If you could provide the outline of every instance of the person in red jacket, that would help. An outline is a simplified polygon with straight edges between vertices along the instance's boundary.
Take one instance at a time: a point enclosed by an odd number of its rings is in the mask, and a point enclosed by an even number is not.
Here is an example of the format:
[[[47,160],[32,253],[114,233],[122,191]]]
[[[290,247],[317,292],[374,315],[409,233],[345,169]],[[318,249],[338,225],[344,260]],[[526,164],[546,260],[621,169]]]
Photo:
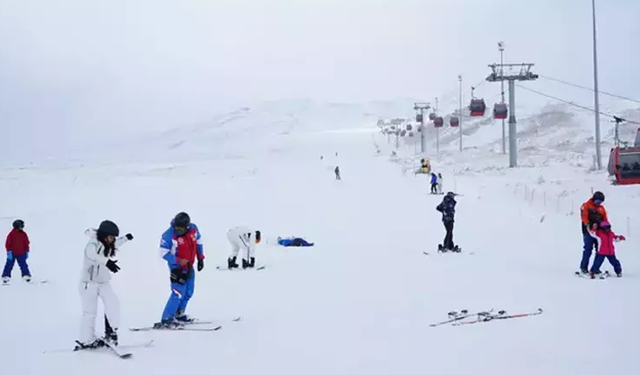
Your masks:
[[[610,223],[606,221],[602,221],[599,225],[595,224],[590,228],[589,233],[594,239],[596,243],[597,253],[592,267],[590,273],[591,278],[600,273],[600,267],[606,258],[608,259],[610,264],[614,267],[614,271],[618,277],[622,277],[622,270],[621,265],[615,254],[615,249],[614,242],[619,241],[623,241],[626,239],[624,236],[615,234],[611,229]]]
[[[24,221],[20,220],[13,221],[13,230],[8,235],[6,240],[7,260],[2,275],[2,282],[6,284],[10,281],[12,271],[16,260],[17,260],[24,280],[28,282],[31,281],[31,274],[27,263],[27,259],[29,254],[29,248],[30,242],[27,234],[24,230]]]

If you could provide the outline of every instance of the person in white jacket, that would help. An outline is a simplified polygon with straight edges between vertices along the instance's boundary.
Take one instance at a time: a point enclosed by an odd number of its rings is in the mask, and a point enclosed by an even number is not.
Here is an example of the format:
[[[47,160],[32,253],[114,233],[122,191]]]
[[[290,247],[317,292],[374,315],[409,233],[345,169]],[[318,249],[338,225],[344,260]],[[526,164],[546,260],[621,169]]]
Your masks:
[[[441,174],[442,173],[438,173],[436,183],[437,193],[439,194],[443,194],[443,178]]]
[[[228,259],[228,268],[231,269],[240,267],[236,262],[239,251],[242,249],[246,252],[246,258],[243,257],[242,262],[242,267],[243,269],[255,267],[255,250],[256,244],[260,243],[261,239],[261,232],[258,230],[253,231],[246,227],[243,226],[230,229],[227,233],[227,237],[232,247],[232,251],[231,255]]]
[[[118,248],[125,243],[133,239],[131,233],[119,238],[119,229],[115,223],[107,220],[101,223],[98,229],[87,229],[85,233],[90,239],[84,250],[84,258],[79,288],[82,304],[83,313],[81,322],[80,337],[74,350],[98,348],[105,345],[105,341],[117,346],[118,339],[117,332],[120,320],[119,301],[110,284],[111,273],[117,273],[120,269],[114,257]],[[105,337],[101,339],[95,336],[95,323],[99,297],[103,302],[105,314]]]

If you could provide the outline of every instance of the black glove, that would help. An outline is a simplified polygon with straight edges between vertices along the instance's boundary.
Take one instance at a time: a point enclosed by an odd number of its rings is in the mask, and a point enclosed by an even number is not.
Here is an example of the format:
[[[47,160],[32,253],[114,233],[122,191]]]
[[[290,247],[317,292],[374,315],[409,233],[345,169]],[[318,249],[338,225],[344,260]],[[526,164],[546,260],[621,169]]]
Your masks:
[[[170,280],[172,283],[176,283],[181,285],[185,285],[188,277],[189,276],[187,271],[181,268],[171,269]]]
[[[134,237],[133,236],[131,233],[127,233],[125,237],[130,241],[133,240]]]
[[[204,267],[204,259],[198,259],[197,262],[197,271],[200,272]]]
[[[117,262],[117,260],[113,261],[114,260],[109,259],[106,264],[106,266],[111,272],[116,273],[120,270],[120,267],[116,264]]]

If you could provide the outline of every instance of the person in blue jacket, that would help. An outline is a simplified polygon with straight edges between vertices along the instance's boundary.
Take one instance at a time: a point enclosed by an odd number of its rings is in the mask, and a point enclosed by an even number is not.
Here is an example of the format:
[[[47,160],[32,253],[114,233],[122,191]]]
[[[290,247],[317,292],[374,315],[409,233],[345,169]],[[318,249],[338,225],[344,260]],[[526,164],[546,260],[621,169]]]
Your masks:
[[[277,241],[279,245],[286,247],[309,247],[314,246],[314,243],[310,243],[305,240],[305,239],[297,237],[284,238],[278,237]]]
[[[169,228],[163,233],[160,246],[162,257],[168,264],[170,272],[171,294],[163,312],[161,322],[155,324],[154,328],[158,329],[174,327],[181,324],[193,321],[185,312],[188,303],[194,293],[195,281],[194,264],[197,258],[197,269],[199,273],[204,267],[204,255],[201,235],[196,224],[192,223],[188,213],[180,212],[173,219]]]
[[[438,190],[437,189],[437,185],[438,179],[437,181],[437,176],[435,173],[431,173],[431,182],[430,180],[431,186],[431,193],[433,194],[437,194]]]

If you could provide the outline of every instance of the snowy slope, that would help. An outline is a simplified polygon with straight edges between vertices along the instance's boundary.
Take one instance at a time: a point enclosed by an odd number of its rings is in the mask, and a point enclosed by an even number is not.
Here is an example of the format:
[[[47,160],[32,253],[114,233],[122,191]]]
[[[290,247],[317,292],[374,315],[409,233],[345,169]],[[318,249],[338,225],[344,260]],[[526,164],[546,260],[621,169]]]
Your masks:
[[[119,144],[105,159],[83,155],[75,162],[51,160],[46,164],[1,169],[0,225],[8,230],[14,217],[24,218],[34,247],[30,260],[35,278],[50,279],[48,285],[23,285],[15,276],[11,286],[0,288],[1,354],[5,361],[0,374],[171,373],[390,374],[404,373],[481,374],[637,374],[638,339],[640,307],[632,297],[640,286],[638,231],[617,247],[626,277],[592,282],[571,275],[579,263],[581,241],[577,217],[569,212],[589,196],[592,185],[605,191],[615,229],[638,209],[638,188],[608,187],[605,175],[558,162],[543,168],[534,157],[522,159],[532,165],[514,171],[502,167],[507,157],[492,152],[491,137],[459,156],[454,137],[439,159],[431,153],[434,167],[445,175],[445,189],[460,192],[455,241],[472,254],[437,255],[434,250],[444,233],[435,207],[440,198],[427,194],[427,180],[401,168],[415,162],[414,146],[402,146],[396,159],[388,158],[394,147],[374,127],[377,114],[340,106],[331,117],[325,109],[303,111],[309,117],[280,115],[291,110],[243,110],[218,117],[214,121],[150,136],[146,143]],[[114,286],[122,302],[122,344],[155,339],[153,348],[137,350],[129,362],[99,353],[42,353],[74,346],[81,314],[77,280],[85,241],[83,230],[107,218],[115,221],[136,238],[120,252],[121,272],[114,276]],[[196,293],[189,308],[191,315],[222,322],[223,330],[213,333],[166,332],[132,333],[125,328],[158,321],[168,294],[168,273],[157,252],[159,237],[173,215],[180,210],[187,210],[203,232],[207,257],[205,270],[197,275]],[[260,272],[217,272],[215,266],[224,263],[228,252],[225,230],[240,223],[261,229],[269,240],[258,246],[258,262],[268,267]],[[540,306],[546,311],[541,316],[462,327],[427,327],[453,310],[505,309],[513,313],[533,311]],[[288,250],[271,244],[277,235],[301,235],[318,244],[313,248]],[[576,201],[561,209],[536,199],[542,190]],[[344,180],[335,182],[332,170],[339,164]],[[546,150],[547,160],[556,161],[559,154]],[[239,323],[228,322],[236,314],[245,318]]]

